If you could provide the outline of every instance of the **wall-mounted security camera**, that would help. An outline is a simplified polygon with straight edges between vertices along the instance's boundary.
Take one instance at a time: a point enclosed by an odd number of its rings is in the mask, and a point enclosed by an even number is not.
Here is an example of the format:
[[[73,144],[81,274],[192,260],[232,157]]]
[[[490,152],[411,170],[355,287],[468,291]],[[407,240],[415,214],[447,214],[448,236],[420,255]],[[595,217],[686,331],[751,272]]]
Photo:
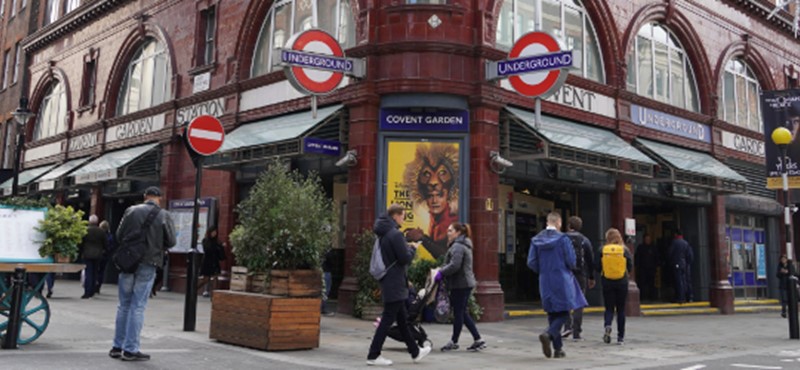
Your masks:
[[[490,157],[490,166],[493,171],[499,174],[503,173],[509,167],[513,166],[513,162],[500,156],[499,152],[495,151],[490,151],[489,155]]]
[[[338,167],[351,167],[357,164],[357,150],[348,150],[343,157],[338,160],[335,164]]]

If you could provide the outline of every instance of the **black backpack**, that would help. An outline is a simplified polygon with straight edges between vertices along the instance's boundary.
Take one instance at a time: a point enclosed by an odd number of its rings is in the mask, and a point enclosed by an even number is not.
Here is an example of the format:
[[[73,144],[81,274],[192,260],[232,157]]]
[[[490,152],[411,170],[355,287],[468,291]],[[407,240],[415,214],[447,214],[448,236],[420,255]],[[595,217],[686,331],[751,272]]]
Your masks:
[[[119,246],[112,259],[114,264],[118,270],[124,273],[135,273],[147,250],[147,240],[146,235],[148,229],[160,211],[160,207],[153,207],[153,209],[149,212],[145,221],[140,229],[131,230],[129,234],[125,235],[121,241]]]
[[[572,271],[577,275],[584,275],[585,262],[584,249],[582,245],[584,238],[581,234],[567,234],[571,241],[573,246],[576,258],[576,268]]]

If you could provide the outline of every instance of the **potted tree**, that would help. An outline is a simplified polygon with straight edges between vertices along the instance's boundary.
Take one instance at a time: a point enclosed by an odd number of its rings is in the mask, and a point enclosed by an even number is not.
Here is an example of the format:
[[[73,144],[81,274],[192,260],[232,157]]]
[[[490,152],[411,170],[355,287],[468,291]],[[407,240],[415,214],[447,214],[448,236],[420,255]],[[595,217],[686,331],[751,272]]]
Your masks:
[[[48,209],[44,219],[40,221],[36,230],[44,234],[44,238],[38,251],[42,257],[53,256],[57,262],[69,262],[76,259],[79,251],[78,247],[87,232],[87,221],[82,219],[84,214],[82,210],[74,210],[71,206],[65,207],[61,205],[57,205]]]
[[[270,295],[230,291],[217,292],[213,298],[210,337],[225,342],[269,350],[316,348],[319,344],[322,276],[320,269],[324,251],[331,243],[330,225],[332,218],[331,202],[326,196],[317,175],[304,176],[296,171],[288,171],[282,163],[274,160],[259,178],[246,199],[237,206],[239,222],[229,236],[237,261],[245,265],[249,272],[269,272]]]
[[[365,230],[356,236],[355,241],[358,248],[353,264],[353,271],[358,283],[358,289],[355,295],[355,300],[353,310],[353,316],[367,320],[372,320],[381,315],[383,308],[381,301],[381,292],[379,284],[369,272],[370,262],[372,254],[372,250],[375,239],[375,234],[369,230]]]

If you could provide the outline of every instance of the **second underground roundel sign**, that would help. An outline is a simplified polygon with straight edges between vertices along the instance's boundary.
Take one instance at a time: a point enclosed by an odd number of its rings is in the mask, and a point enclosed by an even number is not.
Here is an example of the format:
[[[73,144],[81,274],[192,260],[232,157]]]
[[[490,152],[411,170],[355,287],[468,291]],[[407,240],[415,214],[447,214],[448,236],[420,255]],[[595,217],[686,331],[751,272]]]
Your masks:
[[[333,36],[322,30],[316,29],[311,29],[294,35],[287,43],[287,47],[281,50],[281,60],[285,65],[285,71],[289,80],[295,88],[308,94],[315,95],[322,95],[330,93],[340,85],[345,73],[353,73],[354,63],[345,57],[343,50],[338,42]]]

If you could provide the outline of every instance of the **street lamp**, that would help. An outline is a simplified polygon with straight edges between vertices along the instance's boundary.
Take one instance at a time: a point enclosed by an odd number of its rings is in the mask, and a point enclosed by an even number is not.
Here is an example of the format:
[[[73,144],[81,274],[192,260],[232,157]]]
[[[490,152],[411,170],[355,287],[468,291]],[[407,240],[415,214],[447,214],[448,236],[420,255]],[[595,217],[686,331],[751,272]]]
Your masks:
[[[793,236],[793,232],[791,224],[791,215],[792,213],[789,202],[788,181],[788,163],[787,152],[788,146],[792,141],[792,135],[790,131],[782,126],[774,130],[771,135],[771,139],[779,148],[781,152],[781,166],[784,212],[784,216],[786,239],[786,251],[788,259],[794,263]],[[790,339],[800,339],[800,329],[798,326],[798,307],[797,284],[797,278],[792,275],[788,281],[788,288],[789,323]]]
[[[25,141],[25,126],[28,121],[35,116],[28,108],[28,98],[20,98],[20,105],[12,114],[17,123],[16,131],[17,135],[15,157],[13,167],[12,196],[18,196],[18,180],[20,169],[21,152]]]

